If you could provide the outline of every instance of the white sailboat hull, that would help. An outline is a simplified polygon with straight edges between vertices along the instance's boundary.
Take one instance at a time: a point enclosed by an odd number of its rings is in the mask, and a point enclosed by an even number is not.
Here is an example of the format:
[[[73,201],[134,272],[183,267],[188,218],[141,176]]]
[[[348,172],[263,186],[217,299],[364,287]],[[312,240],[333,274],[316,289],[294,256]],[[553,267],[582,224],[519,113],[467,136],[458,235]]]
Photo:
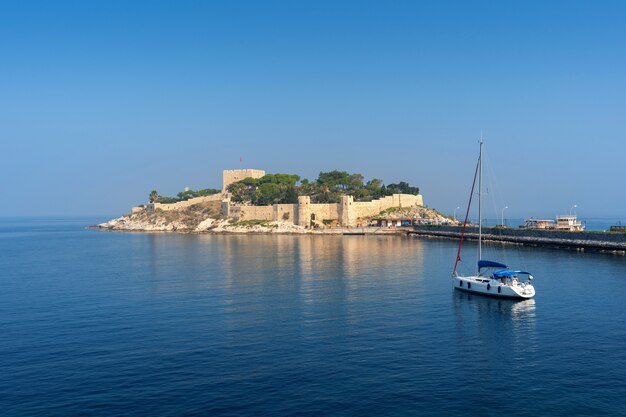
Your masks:
[[[456,290],[485,295],[502,298],[507,298],[526,299],[534,297],[535,293],[535,289],[530,282],[520,282],[516,280],[507,280],[504,284],[501,280],[482,276],[453,276],[453,285]]]

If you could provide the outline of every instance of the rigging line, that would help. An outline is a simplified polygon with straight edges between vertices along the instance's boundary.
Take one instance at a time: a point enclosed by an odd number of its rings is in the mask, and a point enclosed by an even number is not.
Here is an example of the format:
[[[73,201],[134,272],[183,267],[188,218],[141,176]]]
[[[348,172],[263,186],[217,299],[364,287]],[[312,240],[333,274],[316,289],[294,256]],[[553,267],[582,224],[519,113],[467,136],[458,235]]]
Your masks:
[[[503,199],[496,181],[498,177],[495,174],[495,164],[491,161],[488,149],[483,149],[483,155],[487,171],[486,179],[488,186],[486,194],[488,195],[489,201],[491,204],[492,215],[493,217],[492,221],[494,226],[500,224],[501,217],[499,208],[504,207]],[[489,256],[496,256],[497,252],[499,254],[502,248],[502,244],[497,244],[494,242],[489,242],[484,246]],[[505,255],[505,264],[507,260]]]
[[[486,194],[488,195],[492,206],[493,214],[496,224],[499,224],[501,212],[498,210],[504,207],[504,201],[497,182],[497,177],[495,173],[495,164],[492,163],[489,156],[488,150],[483,150],[487,171],[487,175],[486,177],[488,185],[488,190]]]
[[[461,233],[461,237],[460,240],[456,259],[453,271],[453,275],[456,275],[457,266],[461,258],[460,256],[466,227],[472,200],[474,194],[474,190],[478,173],[480,162],[480,156],[479,158],[476,167],[468,204],[464,221]]]
[[[491,187],[491,191],[490,195],[496,219],[496,224],[500,223],[500,219],[504,224],[502,209],[505,205],[502,196],[501,189],[498,185],[497,181],[499,177],[495,174],[495,164],[491,162],[489,154],[485,149],[484,154],[486,161],[488,171],[487,180]],[[509,264],[513,262],[513,259],[520,263],[523,270],[529,270],[526,260],[526,257],[522,251],[522,246],[518,244],[514,245],[516,246],[515,251],[508,249],[510,247],[506,244],[502,243],[496,245],[493,241],[491,246],[487,246],[487,248],[492,249],[498,248],[499,255],[503,260],[505,264]],[[513,255],[514,251],[517,256]],[[500,212],[498,212],[498,208],[500,208]],[[496,200],[499,205],[496,204]]]
[[[495,225],[502,223],[504,227],[504,212],[505,202],[502,191],[503,188],[499,186],[499,182],[500,176],[495,174],[497,164],[491,160],[488,150],[484,151],[488,172],[487,180],[491,189],[489,193],[490,201],[492,205],[493,215],[495,219]],[[502,259],[504,264],[511,264],[515,256],[507,249],[507,244],[500,242],[501,243],[492,242],[487,248],[493,255],[497,254]],[[494,229],[495,232],[502,233],[502,229]]]

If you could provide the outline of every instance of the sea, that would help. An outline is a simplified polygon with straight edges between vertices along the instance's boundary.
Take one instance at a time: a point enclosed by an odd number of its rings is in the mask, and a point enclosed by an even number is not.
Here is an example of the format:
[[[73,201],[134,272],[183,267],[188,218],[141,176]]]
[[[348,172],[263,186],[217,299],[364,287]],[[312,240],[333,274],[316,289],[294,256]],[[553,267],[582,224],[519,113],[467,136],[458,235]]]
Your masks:
[[[458,245],[453,240],[379,236],[209,235],[105,232],[86,228],[104,218],[0,218],[0,414],[4,416],[169,416],[192,415],[221,416],[539,416],[626,416],[626,257],[495,244],[485,249],[490,258],[532,271],[537,296],[529,301],[508,301],[453,291],[451,273]],[[466,242],[460,269],[472,271],[475,265],[475,245]]]

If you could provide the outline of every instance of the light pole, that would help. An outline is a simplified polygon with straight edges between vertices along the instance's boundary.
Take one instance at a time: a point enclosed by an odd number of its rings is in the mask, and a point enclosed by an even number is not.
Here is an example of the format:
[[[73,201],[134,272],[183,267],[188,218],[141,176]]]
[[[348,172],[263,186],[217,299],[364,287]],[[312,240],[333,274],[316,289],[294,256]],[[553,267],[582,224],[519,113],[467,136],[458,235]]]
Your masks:
[[[572,213],[573,209],[577,208],[577,204],[574,204],[570,209],[570,213],[568,214],[572,215]]]
[[[456,216],[456,211],[461,208],[457,206],[454,211],[454,213],[453,217],[455,222],[457,221]]]
[[[501,224],[503,228],[504,226],[504,210],[509,208],[507,207],[509,206],[505,206],[502,210],[502,214],[501,217],[502,221]]]

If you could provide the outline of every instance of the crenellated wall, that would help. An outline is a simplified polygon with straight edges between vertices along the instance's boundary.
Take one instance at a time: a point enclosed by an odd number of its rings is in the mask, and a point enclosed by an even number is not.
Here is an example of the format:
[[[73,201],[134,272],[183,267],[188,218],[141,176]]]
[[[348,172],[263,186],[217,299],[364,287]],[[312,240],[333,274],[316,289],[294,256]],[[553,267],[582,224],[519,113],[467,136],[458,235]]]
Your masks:
[[[225,192],[227,187],[231,184],[235,182],[240,181],[246,178],[261,178],[266,174],[264,170],[250,169],[241,169],[237,170],[223,170],[223,192]]]
[[[423,200],[422,195],[398,194],[394,194],[391,196],[387,196],[378,200],[374,200],[370,202],[353,202],[351,205],[351,212],[355,219],[372,216],[380,213],[380,212],[393,207],[400,207],[423,206]]]
[[[342,196],[339,203],[319,204],[312,204],[309,196],[299,196],[297,204],[278,204],[270,206],[254,206],[230,203],[230,193],[224,192],[208,196],[195,198],[171,204],[153,203],[147,204],[145,210],[151,214],[158,209],[166,211],[184,209],[190,206],[204,202],[221,201],[221,214],[227,217],[243,220],[279,221],[290,222],[305,227],[311,227],[322,224],[324,220],[333,220],[342,226],[357,226],[362,218],[374,216],[387,209],[394,207],[402,207],[423,206],[423,195],[395,194],[368,202],[355,202],[352,196]],[[224,191],[232,183],[249,177],[259,178],[265,175],[265,171],[253,169],[223,170],[223,187]],[[140,208],[133,208],[132,213],[139,212]]]
[[[337,220],[340,225],[345,226],[355,226],[359,223],[359,219],[376,215],[389,208],[400,207],[423,206],[423,200],[422,195],[395,194],[378,200],[374,200],[370,202],[355,202],[352,196],[342,196],[339,204],[311,204],[309,196],[302,196],[298,198],[298,219],[295,223],[301,226],[309,227],[324,220]]]

